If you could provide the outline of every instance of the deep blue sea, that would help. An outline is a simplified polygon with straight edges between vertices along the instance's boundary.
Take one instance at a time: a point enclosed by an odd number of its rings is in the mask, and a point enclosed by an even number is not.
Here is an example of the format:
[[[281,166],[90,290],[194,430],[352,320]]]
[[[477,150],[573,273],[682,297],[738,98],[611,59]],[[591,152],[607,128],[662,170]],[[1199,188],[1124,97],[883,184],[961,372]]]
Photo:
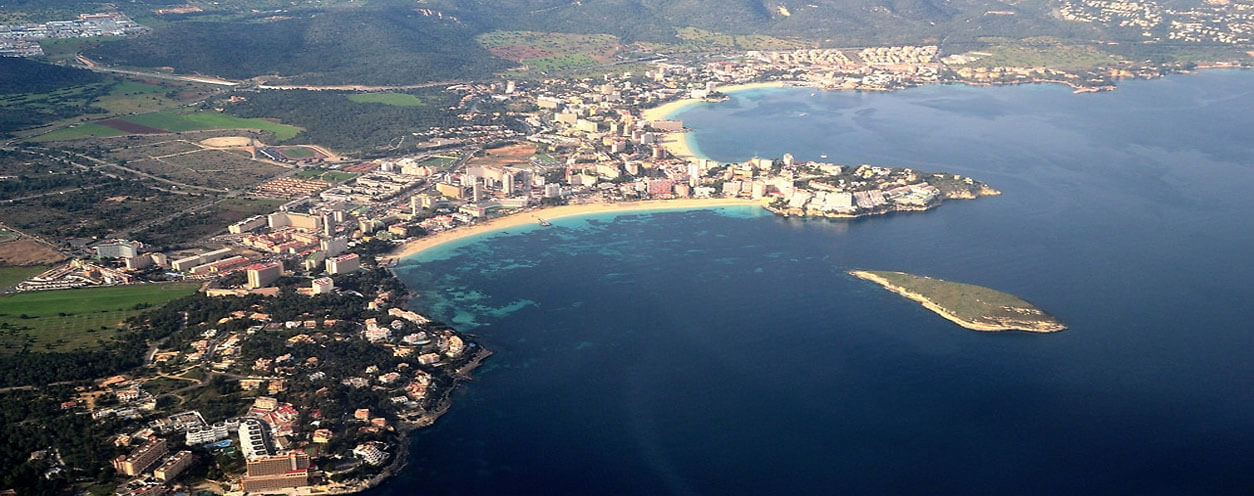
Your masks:
[[[729,102],[697,105],[680,114],[705,154],[723,161],[782,155],[963,173],[984,180],[1005,195],[948,203],[930,212],[836,222],[783,219],[748,208],[568,218],[448,245],[403,262],[397,271],[419,295],[411,304],[472,334],[497,353],[455,397],[455,407],[434,427],[414,435],[409,467],[373,494],[1163,494],[1254,494],[1254,72],[1211,72],[1124,83],[1113,93],[1075,95],[1062,86],[1038,85],[986,88],[934,86],[877,94],[781,89],[737,93]],[[1016,294],[1061,318],[1071,329],[1056,334],[982,333],[963,329],[913,303],[846,274],[851,269],[898,270],[984,285]]]

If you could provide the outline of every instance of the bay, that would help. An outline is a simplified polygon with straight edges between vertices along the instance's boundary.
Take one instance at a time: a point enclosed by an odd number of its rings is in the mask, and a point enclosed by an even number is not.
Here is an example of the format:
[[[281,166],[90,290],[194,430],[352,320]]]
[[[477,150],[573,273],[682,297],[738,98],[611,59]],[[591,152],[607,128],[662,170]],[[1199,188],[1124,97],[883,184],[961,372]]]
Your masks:
[[[727,103],[693,106],[680,114],[703,153],[724,162],[792,153],[799,158],[910,167],[972,175],[1003,191],[1003,196],[950,202],[931,212],[839,222],[783,219],[749,208],[595,216],[556,220],[552,228],[523,228],[434,249],[403,262],[396,271],[420,295],[410,305],[473,333],[496,354],[454,398],[455,406],[435,427],[414,434],[409,466],[371,494],[714,494],[775,493],[1248,494],[1254,490],[1254,327],[1249,324],[1254,243],[1254,72],[1212,71],[1123,84],[1113,93],[1074,95],[1060,86],[971,87],[933,86],[876,95],[779,88],[738,93]],[[959,328],[919,306],[845,274],[850,269],[899,270],[978,284],[1017,294],[1063,319],[1071,328],[1059,334],[979,333]]]

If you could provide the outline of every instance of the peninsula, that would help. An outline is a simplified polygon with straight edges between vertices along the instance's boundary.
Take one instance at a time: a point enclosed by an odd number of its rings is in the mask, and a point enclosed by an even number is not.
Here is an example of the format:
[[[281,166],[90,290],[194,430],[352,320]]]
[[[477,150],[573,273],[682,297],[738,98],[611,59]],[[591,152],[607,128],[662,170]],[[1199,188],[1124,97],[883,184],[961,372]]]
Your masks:
[[[1029,303],[1013,295],[977,285],[953,282],[899,272],[854,270],[849,272],[853,276],[874,282],[899,295],[921,303],[924,307],[965,328],[981,331],[1001,331],[1014,330],[1044,333],[1060,331],[1067,328],[1061,321]]]

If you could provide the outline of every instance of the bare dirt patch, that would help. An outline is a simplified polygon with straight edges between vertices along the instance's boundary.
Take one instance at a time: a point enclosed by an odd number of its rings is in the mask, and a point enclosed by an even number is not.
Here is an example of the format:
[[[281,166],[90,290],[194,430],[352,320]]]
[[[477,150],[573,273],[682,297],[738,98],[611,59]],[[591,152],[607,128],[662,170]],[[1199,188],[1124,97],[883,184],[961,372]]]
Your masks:
[[[517,144],[503,147],[486,150],[484,157],[477,157],[470,161],[470,165],[477,166],[509,166],[526,165],[535,154],[537,149],[535,145],[531,144]]]
[[[204,146],[218,148],[246,147],[255,144],[252,138],[236,136],[228,136],[226,137],[219,137],[211,138],[201,141],[200,144]]]
[[[52,264],[65,259],[64,255],[40,243],[30,239],[21,239],[0,244],[0,265],[13,266],[27,266]]]

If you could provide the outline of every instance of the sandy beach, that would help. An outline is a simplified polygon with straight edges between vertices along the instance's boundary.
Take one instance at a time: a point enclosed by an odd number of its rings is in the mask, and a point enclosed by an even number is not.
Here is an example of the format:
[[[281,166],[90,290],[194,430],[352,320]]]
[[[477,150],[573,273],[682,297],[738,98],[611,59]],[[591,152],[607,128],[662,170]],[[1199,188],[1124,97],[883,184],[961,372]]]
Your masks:
[[[532,209],[420,238],[407,243],[390,253],[386,259],[399,259],[409,257],[440,245],[478,235],[520,226],[537,224],[540,217],[548,220],[576,216],[606,213],[652,210],[685,210],[737,206],[763,206],[761,201],[737,199],[678,199],[674,200],[656,200],[632,202],[578,204],[538,209]]]
[[[676,158],[687,160],[696,160],[708,158],[697,154],[693,149],[686,132],[673,132],[664,134],[659,143],[670,152]],[[705,101],[704,100],[691,98],[674,101],[642,111],[642,119],[646,121],[664,120],[688,106]],[[719,92],[726,94],[757,89],[790,87],[790,83],[778,81],[734,85],[717,88]]]

